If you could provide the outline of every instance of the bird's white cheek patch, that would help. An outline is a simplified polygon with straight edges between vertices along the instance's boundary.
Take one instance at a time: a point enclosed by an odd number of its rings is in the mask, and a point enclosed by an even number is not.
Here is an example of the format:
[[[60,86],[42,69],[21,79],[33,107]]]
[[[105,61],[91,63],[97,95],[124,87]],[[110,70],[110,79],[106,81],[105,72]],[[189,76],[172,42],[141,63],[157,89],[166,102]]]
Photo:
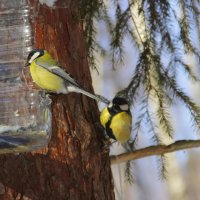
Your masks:
[[[126,103],[125,105],[121,105],[119,106],[121,110],[126,111],[130,108],[129,107]]]
[[[36,54],[35,52],[29,61],[29,63],[32,63],[34,59],[35,60],[40,54],[40,52],[36,52]]]

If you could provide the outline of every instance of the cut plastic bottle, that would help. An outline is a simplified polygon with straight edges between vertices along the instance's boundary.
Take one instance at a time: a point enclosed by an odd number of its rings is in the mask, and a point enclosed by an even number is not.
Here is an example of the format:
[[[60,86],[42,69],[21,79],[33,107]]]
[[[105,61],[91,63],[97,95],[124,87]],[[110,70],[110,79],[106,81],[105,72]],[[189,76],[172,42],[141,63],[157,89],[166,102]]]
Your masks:
[[[33,40],[33,33],[31,29],[31,16],[30,7],[27,0],[1,0],[0,3],[0,153],[8,153],[32,151],[44,147],[49,141],[51,133],[51,124],[50,99],[40,92],[40,91],[29,88],[20,78],[28,53],[32,50]]]

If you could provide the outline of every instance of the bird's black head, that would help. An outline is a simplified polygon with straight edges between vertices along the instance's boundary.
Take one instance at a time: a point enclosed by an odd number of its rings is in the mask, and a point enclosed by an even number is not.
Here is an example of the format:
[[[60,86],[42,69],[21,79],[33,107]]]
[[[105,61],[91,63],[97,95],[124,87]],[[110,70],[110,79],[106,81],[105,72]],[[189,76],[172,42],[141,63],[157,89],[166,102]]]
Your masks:
[[[39,57],[44,55],[44,50],[42,49],[34,49],[36,50],[32,50],[29,54],[27,58],[27,65],[31,64],[35,59]]]
[[[108,109],[113,113],[116,113],[124,111],[125,112],[129,112],[129,105],[127,100],[121,97],[115,97],[112,102],[108,105]]]

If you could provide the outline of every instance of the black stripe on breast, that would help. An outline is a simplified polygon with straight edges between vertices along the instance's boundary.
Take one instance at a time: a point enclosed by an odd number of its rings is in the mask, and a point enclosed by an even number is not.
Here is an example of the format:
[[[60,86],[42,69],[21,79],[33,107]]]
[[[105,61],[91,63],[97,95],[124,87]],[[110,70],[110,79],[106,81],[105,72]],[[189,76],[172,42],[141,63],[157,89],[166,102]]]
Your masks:
[[[110,115],[110,117],[107,123],[106,124],[106,132],[109,137],[115,140],[116,140],[116,138],[113,133],[112,129],[110,127],[111,122],[113,117],[113,115]]]

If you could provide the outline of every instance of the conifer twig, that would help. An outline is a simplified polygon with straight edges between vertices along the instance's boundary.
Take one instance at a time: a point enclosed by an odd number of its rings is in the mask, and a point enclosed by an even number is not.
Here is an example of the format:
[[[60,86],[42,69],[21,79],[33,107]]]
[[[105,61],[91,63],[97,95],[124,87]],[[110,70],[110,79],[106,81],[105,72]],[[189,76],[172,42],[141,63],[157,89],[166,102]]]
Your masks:
[[[116,164],[132,160],[134,160],[150,156],[159,155],[176,151],[193,148],[200,147],[200,140],[180,140],[168,145],[163,145],[151,146],[141,149],[136,150],[128,153],[124,153],[116,156],[112,156],[110,157],[111,161],[111,164]]]

